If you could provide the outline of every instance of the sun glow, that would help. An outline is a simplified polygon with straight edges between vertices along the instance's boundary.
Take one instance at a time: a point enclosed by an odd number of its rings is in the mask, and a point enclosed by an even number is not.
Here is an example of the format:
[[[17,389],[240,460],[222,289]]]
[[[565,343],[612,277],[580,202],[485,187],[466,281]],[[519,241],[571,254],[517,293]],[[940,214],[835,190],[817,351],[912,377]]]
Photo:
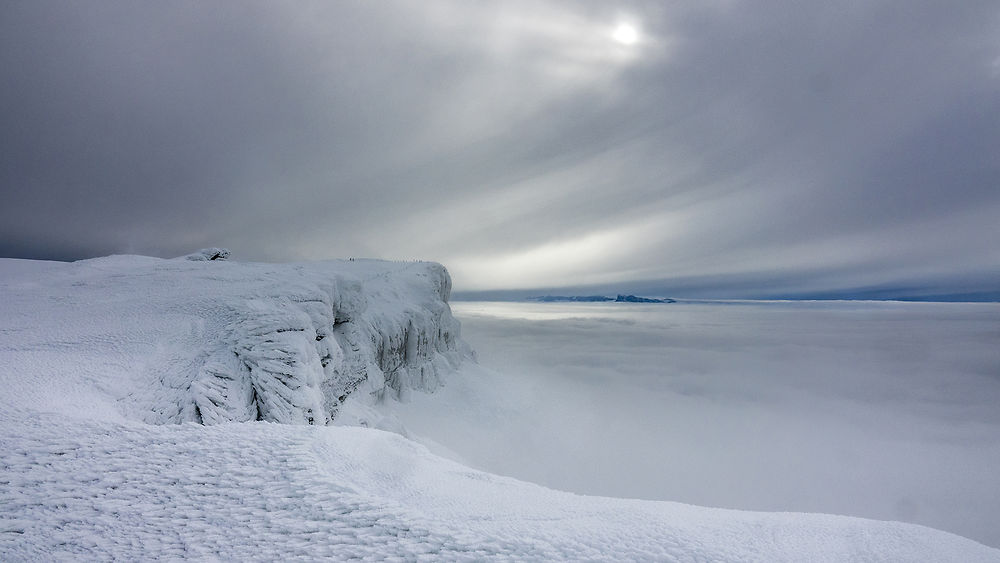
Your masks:
[[[637,29],[633,26],[626,23],[620,23],[614,30],[611,37],[616,41],[624,45],[631,45],[636,43],[639,39],[639,34]]]

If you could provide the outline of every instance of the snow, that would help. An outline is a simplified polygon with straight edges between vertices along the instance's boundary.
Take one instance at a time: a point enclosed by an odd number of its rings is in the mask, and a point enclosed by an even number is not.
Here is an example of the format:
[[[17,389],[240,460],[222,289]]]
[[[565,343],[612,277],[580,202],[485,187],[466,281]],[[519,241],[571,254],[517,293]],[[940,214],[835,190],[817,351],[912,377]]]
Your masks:
[[[438,456],[412,439],[371,428],[324,425],[328,420],[392,425],[391,405],[410,396],[432,399],[467,375],[484,371],[471,362],[447,303],[450,281],[442,266],[426,263],[347,261],[285,265],[118,256],[67,264],[0,259],[0,504],[0,560],[195,559],[205,560],[419,559],[818,561],[869,560],[1000,561],[1000,552],[959,536],[911,524],[815,514],[746,512],[663,502],[576,495],[476,470]]]
[[[284,266],[213,261],[164,260],[130,256],[116,256],[53,267],[44,263],[33,264],[44,271],[32,277],[30,261],[10,261],[3,313],[12,341],[4,350],[14,365],[44,365],[47,374],[64,373],[73,377],[49,378],[20,387],[27,380],[11,373],[10,399],[13,404],[33,404],[44,410],[65,411],[65,393],[47,386],[74,386],[74,392],[93,396],[87,406],[90,416],[133,418],[156,424],[190,421],[209,424],[255,420],[295,424],[323,424],[335,417],[343,398],[355,392],[374,400],[415,388],[431,390],[470,353],[458,338],[458,327],[446,304],[451,281],[441,265],[415,262],[348,261]]]
[[[476,471],[431,455],[426,449],[395,434],[362,428],[302,427],[264,423],[159,426],[72,420],[56,415],[35,415],[14,421],[4,418],[4,476],[0,486],[0,552],[3,560],[197,558],[233,560],[275,560],[335,558],[479,560],[489,558],[528,560],[643,559],[773,561],[884,559],[891,560],[996,561],[998,552],[949,534],[915,526],[820,515],[753,513],[700,508],[681,504],[578,496]]]

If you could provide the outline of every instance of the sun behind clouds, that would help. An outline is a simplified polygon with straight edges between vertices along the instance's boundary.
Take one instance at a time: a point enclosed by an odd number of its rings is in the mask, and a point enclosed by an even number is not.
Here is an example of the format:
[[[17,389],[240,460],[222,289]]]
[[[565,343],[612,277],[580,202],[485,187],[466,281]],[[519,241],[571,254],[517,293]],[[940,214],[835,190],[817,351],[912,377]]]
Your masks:
[[[632,45],[638,42],[639,38],[639,31],[633,26],[626,23],[619,23],[612,33],[612,38],[616,41],[624,45]]]

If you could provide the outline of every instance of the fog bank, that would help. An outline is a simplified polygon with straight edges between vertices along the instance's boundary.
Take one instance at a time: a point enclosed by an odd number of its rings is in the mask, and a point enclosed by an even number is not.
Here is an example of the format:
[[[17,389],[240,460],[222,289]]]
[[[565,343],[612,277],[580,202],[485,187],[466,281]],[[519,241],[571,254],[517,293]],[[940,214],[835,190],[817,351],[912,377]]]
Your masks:
[[[475,466],[578,493],[681,501],[695,504],[757,510],[823,512],[913,522],[953,532],[1000,547],[1000,475],[1000,354],[995,345],[1000,335],[1000,304],[840,302],[690,303],[659,305],[499,303],[453,303],[466,339],[478,352],[482,369],[472,368],[434,395],[418,395],[397,410],[398,417],[414,436]]]

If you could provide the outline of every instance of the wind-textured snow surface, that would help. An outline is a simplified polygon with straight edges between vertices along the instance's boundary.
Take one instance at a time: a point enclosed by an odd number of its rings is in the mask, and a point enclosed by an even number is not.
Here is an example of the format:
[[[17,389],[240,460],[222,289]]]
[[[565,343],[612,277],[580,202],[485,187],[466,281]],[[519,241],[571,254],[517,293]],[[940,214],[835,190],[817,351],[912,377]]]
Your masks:
[[[211,426],[189,424],[165,426],[74,420],[64,416],[37,414],[13,420],[3,417],[3,476],[0,486],[0,560],[214,558],[226,560],[281,560],[331,558],[462,560],[504,559],[527,560],[830,561],[868,560],[977,562],[999,560],[997,551],[950,534],[911,525],[821,515],[739,512],[670,503],[578,496],[472,470],[435,456],[422,447],[395,434],[364,428],[288,426],[258,422]]]
[[[822,515],[742,512],[661,502],[578,496],[474,470],[437,456],[402,436],[370,428],[323,426],[342,409],[342,396],[374,405],[413,390],[432,391],[448,377],[461,377],[462,362],[467,356],[447,304],[449,279],[441,266],[426,263],[340,262],[280,266],[219,261],[112,257],[69,264],[0,259],[0,561],[142,559],[300,560],[353,558],[411,560],[593,560],[834,561],[855,560],[1000,561],[1000,552],[952,534],[907,524]]]

